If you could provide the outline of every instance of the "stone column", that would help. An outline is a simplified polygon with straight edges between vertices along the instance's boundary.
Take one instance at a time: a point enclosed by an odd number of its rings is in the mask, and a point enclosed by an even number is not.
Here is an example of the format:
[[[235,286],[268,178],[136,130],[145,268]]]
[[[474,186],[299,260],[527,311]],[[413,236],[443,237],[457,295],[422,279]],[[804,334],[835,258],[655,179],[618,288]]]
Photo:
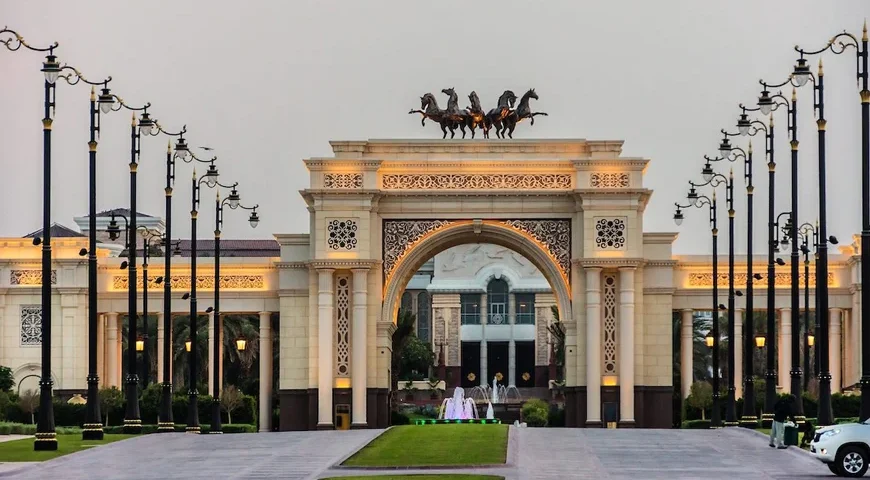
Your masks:
[[[481,386],[491,385],[491,381],[488,379],[487,352],[486,326],[488,319],[488,298],[487,294],[482,294],[481,299],[480,318],[482,335],[481,336],[480,351],[480,377],[479,382]]]
[[[733,372],[735,380],[735,398],[742,398],[743,394],[743,340],[744,342],[743,329],[744,309],[735,309],[735,337],[734,341],[735,349],[735,372]],[[741,412],[737,412],[738,416],[741,415]]]
[[[334,298],[333,283],[333,269],[318,269],[318,424],[317,429],[334,429],[333,414],[333,367],[334,361],[333,334],[334,330],[333,323]]]
[[[271,332],[271,312],[259,312],[259,376],[259,419],[260,423],[259,432],[267,432],[271,431],[272,411],[271,403],[273,374],[273,358]]]
[[[367,313],[367,269],[353,269],[353,306],[351,335],[352,333],[351,351],[352,357],[351,361],[352,383],[352,428],[365,428],[367,424],[367,398],[366,394],[367,378],[367,327],[366,323]]]
[[[620,275],[619,283],[620,295],[618,329],[619,340],[618,345],[619,362],[620,408],[619,426],[633,426],[635,422],[634,389],[634,350],[635,340],[634,336],[635,326],[635,291],[634,287],[635,267],[623,267],[619,269]]]
[[[516,310],[515,294],[510,293],[508,297],[508,320],[510,327],[510,332],[508,356],[508,386],[516,386],[516,346],[514,336],[514,330]]]
[[[107,313],[107,324],[106,328],[107,336],[107,376],[105,384],[110,387],[114,386],[120,388],[120,379],[121,375],[120,362],[120,353],[119,318],[118,313]]]
[[[829,365],[831,376],[831,393],[837,393],[841,391],[842,387],[841,357],[842,321],[842,316],[843,310],[838,308],[829,309]],[[818,320],[824,321],[824,317]]]
[[[791,367],[791,321],[791,308],[780,308],[779,344],[778,348],[779,356],[778,379],[781,389],[781,393],[791,393],[791,387],[790,383],[791,379],[790,373]]]
[[[850,317],[852,328],[850,337],[852,348],[851,356],[853,368],[853,377],[849,384],[858,384],[862,374],[862,365],[861,358],[862,346],[861,337],[862,333],[861,326],[861,317],[860,290],[856,290],[852,295],[852,307]]]
[[[600,349],[601,339],[601,292],[600,288],[601,267],[588,267],[585,269],[586,275],[586,321],[587,325],[586,338],[586,360],[587,370],[586,374],[587,384],[587,406],[586,427],[601,427],[601,353]]]
[[[100,380],[99,387],[102,388],[107,385],[106,356],[106,349],[105,328],[106,316],[103,314],[99,314],[97,320],[97,370]],[[2,312],[2,308],[0,308],[0,312]]]
[[[157,347],[156,351],[157,359],[157,383],[163,383],[163,356],[165,337],[166,337],[163,322],[164,324],[164,315],[162,312],[157,314]]]
[[[693,350],[694,346],[693,313],[693,309],[683,309],[681,313],[681,376],[681,381],[682,399],[689,397],[691,386],[693,382]]]

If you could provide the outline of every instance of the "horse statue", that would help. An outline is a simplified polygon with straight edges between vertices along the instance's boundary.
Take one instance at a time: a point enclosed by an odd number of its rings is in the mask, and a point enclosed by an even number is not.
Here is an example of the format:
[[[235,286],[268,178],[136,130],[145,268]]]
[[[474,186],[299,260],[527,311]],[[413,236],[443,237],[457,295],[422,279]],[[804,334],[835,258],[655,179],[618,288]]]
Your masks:
[[[422,115],[421,125],[425,126],[425,120],[428,118],[440,124],[443,134],[442,139],[446,138],[448,127],[451,132],[451,139],[455,134],[455,129],[452,123],[446,117],[447,112],[439,107],[433,94],[427,93],[420,97],[421,101],[421,110],[410,110],[408,114],[418,113]]]
[[[472,91],[468,97],[472,105],[466,108],[467,115],[466,120],[466,126],[471,130],[472,139],[475,138],[475,131],[477,128],[481,128],[484,134],[484,138],[489,138],[489,129],[486,123],[486,113],[484,112],[479,99],[475,91]]]
[[[516,95],[511,90],[507,90],[499,97],[497,107],[489,111],[486,116],[486,130],[493,126],[496,128],[497,138],[504,138],[504,132],[506,127],[503,123],[510,113],[517,99]]]
[[[465,129],[467,122],[467,112],[459,108],[458,103],[458,96],[453,87],[442,89],[442,93],[448,96],[448,103],[446,111],[446,118],[452,125],[451,134],[451,138],[453,138],[454,128],[459,127],[462,133],[462,138],[466,138],[466,133]]]
[[[532,112],[529,105],[529,100],[532,99],[538,100],[538,96],[533,88],[527,91],[522,97],[516,110],[509,113],[504,120],[504,128],[507,132],[509,138],[512,138],[512,132],[514,131],[516,124],[527,118],[531,120],[531,125],[534,125],[534,117],[539,115],[548,116],[548,114],[544,112]],[[501,138],[504,138],[503,133]]]

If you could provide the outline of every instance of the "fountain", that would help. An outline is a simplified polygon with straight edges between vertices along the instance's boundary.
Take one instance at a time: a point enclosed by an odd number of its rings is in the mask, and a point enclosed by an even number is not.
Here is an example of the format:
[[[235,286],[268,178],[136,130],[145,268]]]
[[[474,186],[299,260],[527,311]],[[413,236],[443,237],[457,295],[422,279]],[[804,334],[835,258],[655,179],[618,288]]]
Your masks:
[[[453,398],[445,399],[442,403],[439,414],[439,420],[464,420],[477,419],[478,415],[476,405],[473,399],[464,397],[464,389],[461,387],[455,387]]]

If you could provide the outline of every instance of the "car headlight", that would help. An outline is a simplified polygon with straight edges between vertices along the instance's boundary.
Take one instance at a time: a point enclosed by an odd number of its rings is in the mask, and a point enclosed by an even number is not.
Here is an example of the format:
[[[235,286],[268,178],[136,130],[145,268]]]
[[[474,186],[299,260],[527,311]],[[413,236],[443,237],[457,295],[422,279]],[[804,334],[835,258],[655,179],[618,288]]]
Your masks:
[[[822,433],[820,437],[820,440],[832,437],[842,432],[841,431],[840,429],[831,429],[833,430],[828,430]]]

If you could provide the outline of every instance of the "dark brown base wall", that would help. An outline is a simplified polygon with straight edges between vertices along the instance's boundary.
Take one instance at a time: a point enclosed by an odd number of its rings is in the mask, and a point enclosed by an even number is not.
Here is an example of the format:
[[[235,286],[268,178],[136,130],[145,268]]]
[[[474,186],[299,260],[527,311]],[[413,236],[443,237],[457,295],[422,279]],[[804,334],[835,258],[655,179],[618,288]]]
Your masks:
[[[673,386],[636,386],[634,391],[635,399],[635,421],[633,425],[623,424],[619,427],[650,428],[671,428],[673,411],[671,404],[672,400]],[[587,427],[586,422],[587,394],[585,385],[576,387],[565,387],[565,426],[571,428],[582,428]],[[619,388],[601,386],[601,402],[613,402],[619,405]],[[604,416],[602,411],[602,421]]]
[[[288,389],[279,391],[279,431],[317,430],[318,408],[318,389]],[[352,428],[388,428],[389,421],[388,388],[368,388],[367,393],[367,423],[365,427],[351,425]],[[352,413],[352,389],[341,388],[343,389],[333,389],[333,405],[348,405]]]
[[[535,365],[535,387],[540,387],[545,388],[549,387],[549,370],[548,366],[544,365]]]

